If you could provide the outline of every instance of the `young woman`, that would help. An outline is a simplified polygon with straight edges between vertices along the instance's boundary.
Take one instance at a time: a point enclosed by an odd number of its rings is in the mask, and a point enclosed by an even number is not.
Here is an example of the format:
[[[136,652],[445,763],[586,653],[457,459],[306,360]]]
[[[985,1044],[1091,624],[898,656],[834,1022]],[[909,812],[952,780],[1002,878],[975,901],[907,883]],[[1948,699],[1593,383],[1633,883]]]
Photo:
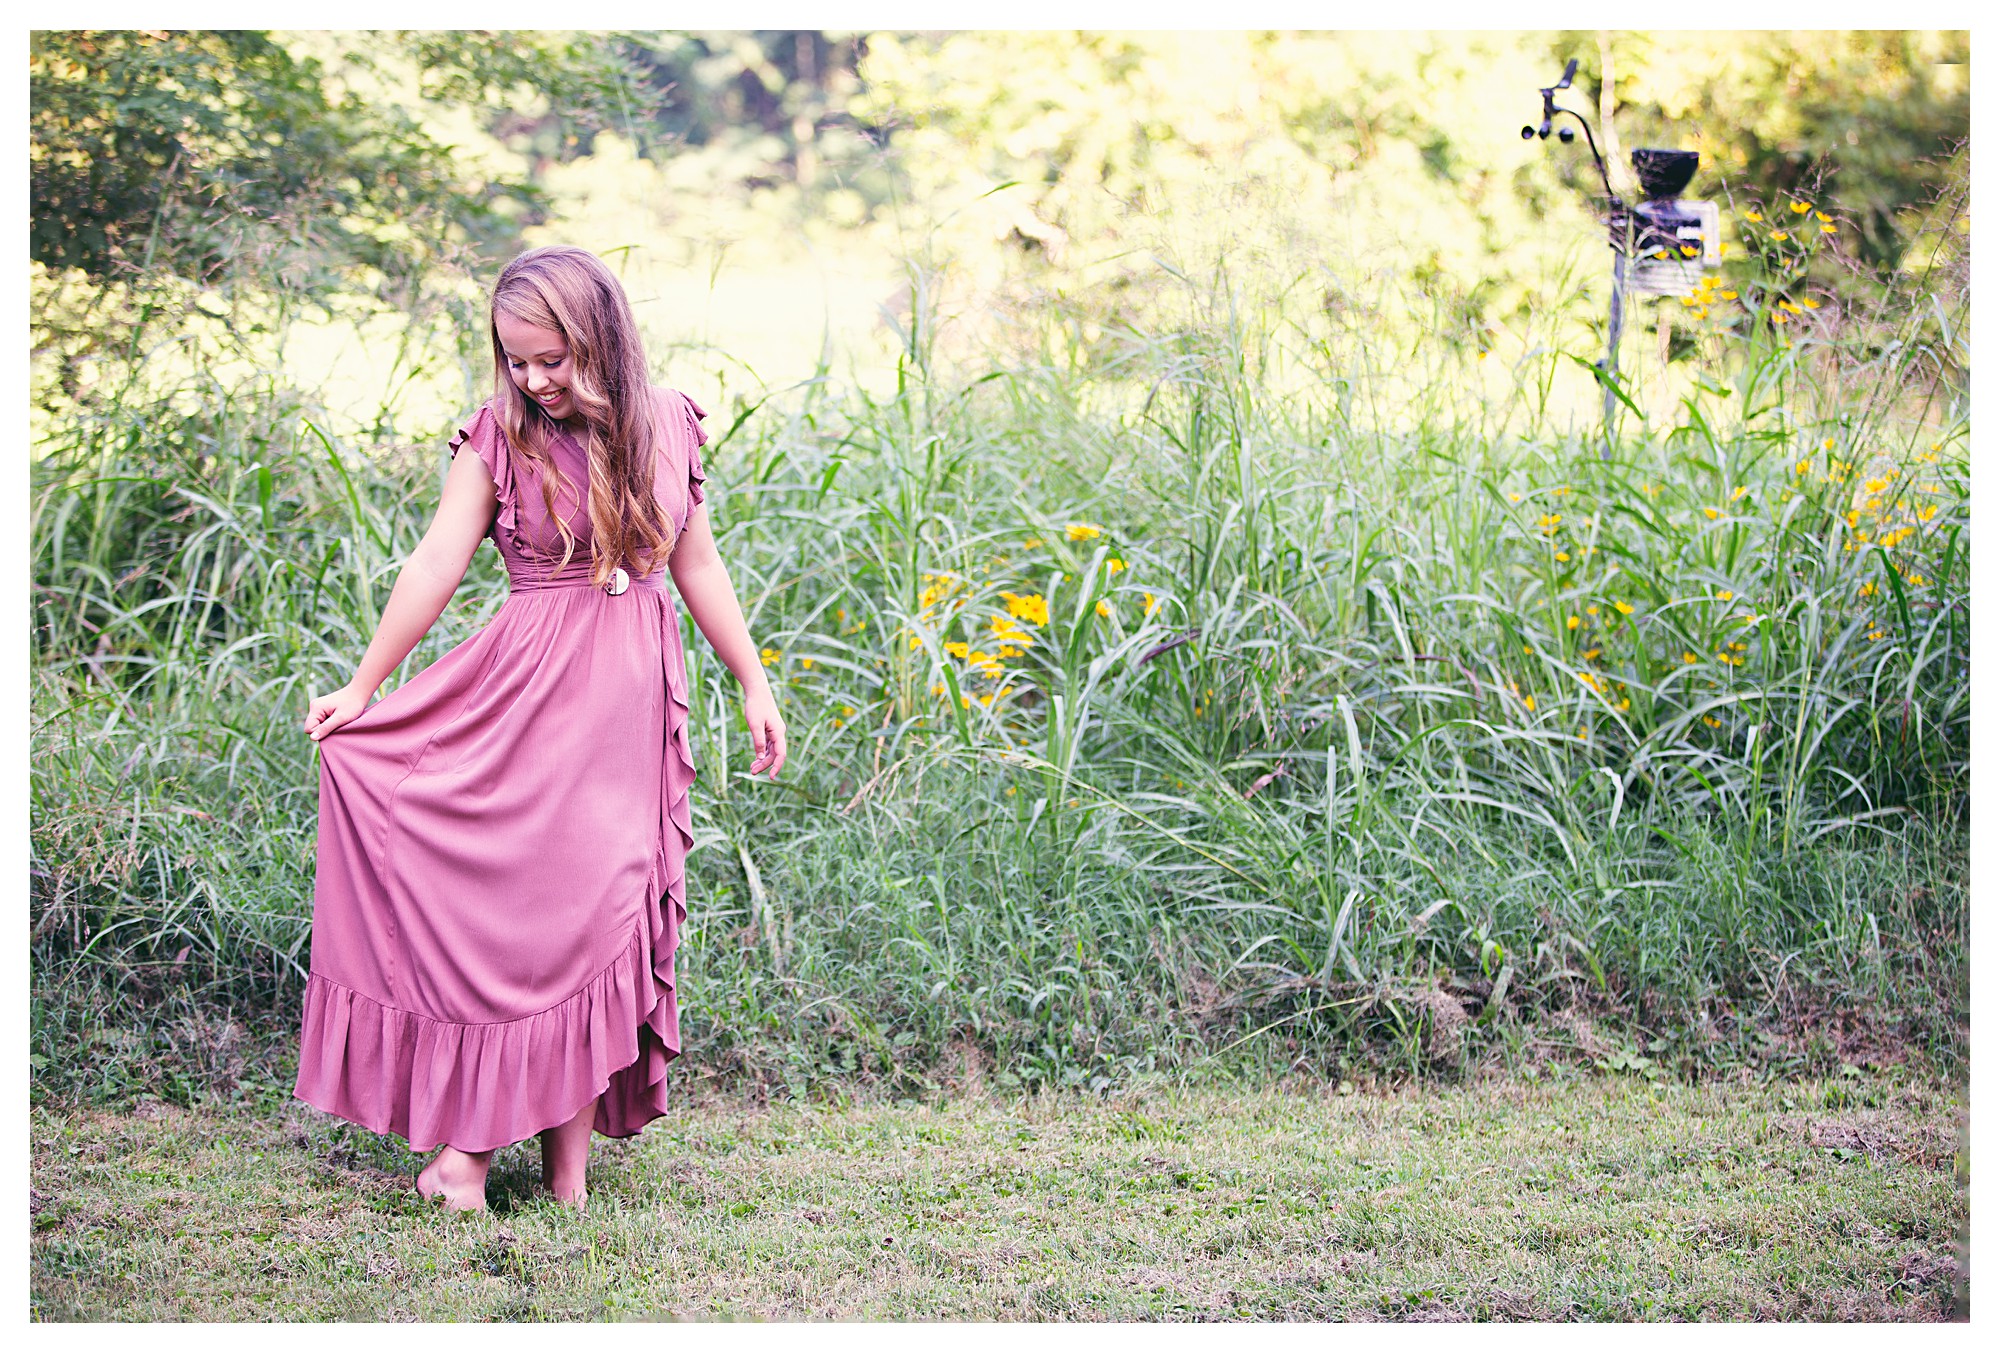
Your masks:
[[[739,681],[756,755],[749,770],[777,776],[785,760],[785,728],[710,530],[703,489],[701,409],[677,391],[653,387],[624,290],[597,258],[578,248],[529,250],[502,270],[490,305],[496,393],[450,440],[453,461],[436,516],[398,576],[379,626],[348,686],[310,700],[304,726],[320,752],[320,813],[312,940],[296,1097],[435,1156],[416,1177],[417,1193],[461,1209],[481,1209],[491,1151],[540,1134],[544,1185],[557,1199],[582,1204],[590,1133],[626,1138],[664,1111],[666,1066],[680,1051],[674,957],[685,906],[684,857],[692,845],[689,693],[678,618],[665,573],[717,655]],[[436,620],[489,534],[509,572],[509,597],[493,621],[371,708],[373,693]]]

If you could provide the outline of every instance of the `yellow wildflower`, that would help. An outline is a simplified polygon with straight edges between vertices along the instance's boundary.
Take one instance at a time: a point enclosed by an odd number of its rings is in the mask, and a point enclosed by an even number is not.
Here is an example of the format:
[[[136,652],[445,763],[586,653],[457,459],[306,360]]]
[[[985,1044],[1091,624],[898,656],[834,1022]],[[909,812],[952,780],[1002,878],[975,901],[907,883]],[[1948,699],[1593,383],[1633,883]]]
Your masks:
[[[1043,546],[1044,541],[1038,537],[1031,537],[1023,541],[1023,547],[1027,549],[1033,549]]]
[[[1154,612],[1157,603],[1154,595],[1149,591],[1144,594],[1143,610],[1143,614],[1148,615]]]
[[[806,669],[811,669],[815,664],[815,660],[809,657],[807,658],[802,658],[799,663],[800,667]]]
[[[1772,239],[1775,241],[1784,241],[1788,239],[1788,233],[1781,230],[1772,232]]]
[[[1032,636],[1023,630],[1008,617],[989,612],[989,630],[996,638],[1026,641],[1032,641]]]
[[[1791,211],[1795,214],[1802,215],[1811,211],[1813,206],[1810,202],[1794,200],[1790,204]]]
[[[1593,617],[1599,615],[1599,608],[1593,604],[1585,607],[1585,613]]]
[[[1717,599],[1724,601],[1728,601],[1733,600],[1734,595],[1733,590],[1727,589],[1722,589],[1717,592]]]
[[[1684,665],[1693,665],[1697,663],[1698,659],[1697,655],[1690,651],[1684,651],[1683,656]]]
[[[1753,223],[1760,223],[1764,220],[1762,214],[1753,210],[1746,214],[1746,221]]]
[[[1595,660],[1601,653],[1601,648],[1593,648],[1585,651],[1581,656],[1585,660]]]
[[[1629,697],[1624,697],[1619,700],[1615,708],[1622,712],[1630,710],[1631,702]]]
[[[968,660],[969,645],[962,641],[949,641],[944,646],[948,653],[963,660]]]
[[[1560,562],[1568,562],[1571,556],[1566,552],[1562,551],[1558,551],[1555,555],[1556,560]]]
[[[1709,507],[1703,507],[1705,516],[1712,520],[1718,518],[1721,512],[1715,508]]]
[[[1534,696],[1531,694],[1522,697],[1522,703],[1528,710],[1533,711],[1536,707],[1536,701]]]
[[[1066,526],[1066,536],[1072,542],[1085,541],[1099,536],[1103,533],[1101,526],[1089,523],[1073,523]]]
[[[1123,559],[1112,557],[1107,559],[1105,564],[1107,575],[1113,575],[1123,570],[1126,565]]]
[[[1003,591],[1002,595],[1011,615],[1038,625],[1046,625],[1049,621],[1047,602],[1040,593],[1020,594]]]
[[[1705,715],[1701,717],[1704,724],[1712,728],[1719,728],[1721,725],[1721,720],[1713,715]]]
[[[768,666],[776,664],[780,659],[781,655],[778,650],[766,647],[760,650],[760,660],[762,664]]]
[[[1581,621],[1580,617],[1575,614],[1570,614],[1567,618],[1566,622],[1567,626],[1570,630],[1574,630],[1580,627]]]
[[[1634,607],[1627,603],[1621,600],[1614,600],[1614,607],[1623,615],[1630,615],[1633,611]]]
[[[1095,612],[1099,617],[1108,618],[1112,615],[1112,610],[1108,602],[1100,597],[1095,604]]]
[[[1822,234],[1837,234],[1837,227],[1830,225],[1822,225],[1819,229]]]
[[[1726,301],[1735,301],[1739,296],[1738,292],[1734,290],[1723,290],[1719,296]]]
[[[1804,475],[1810,470],[1810,459],[1800,459],[1795,466],[1795,474]]]

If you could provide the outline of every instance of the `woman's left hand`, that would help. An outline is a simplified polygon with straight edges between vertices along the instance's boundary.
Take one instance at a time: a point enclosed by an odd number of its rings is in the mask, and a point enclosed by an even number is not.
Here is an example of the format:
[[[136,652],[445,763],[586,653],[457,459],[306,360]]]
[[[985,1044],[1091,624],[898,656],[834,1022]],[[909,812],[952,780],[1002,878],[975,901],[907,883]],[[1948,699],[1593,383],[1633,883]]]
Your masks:
[[[779,714],[775,699],[768,685],[753,688],[745,697],[744,712],[754,744],[756,755],[750,768],[750,774],[767,773],[775,779],[784,764],[786,751],[784,722]]]

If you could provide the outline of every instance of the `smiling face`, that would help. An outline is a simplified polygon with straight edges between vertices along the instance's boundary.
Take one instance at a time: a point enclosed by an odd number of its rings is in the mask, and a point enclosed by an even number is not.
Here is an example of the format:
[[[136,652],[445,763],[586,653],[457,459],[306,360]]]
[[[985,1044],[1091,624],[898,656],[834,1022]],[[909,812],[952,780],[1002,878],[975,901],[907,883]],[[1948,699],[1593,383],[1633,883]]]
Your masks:
[[[539,326],[503,311],[496,312],[494,323],[510,378],[526,397],[559,422],[576,414],[576,404],[569,391],[572,359],[567,341],[560,331]]]

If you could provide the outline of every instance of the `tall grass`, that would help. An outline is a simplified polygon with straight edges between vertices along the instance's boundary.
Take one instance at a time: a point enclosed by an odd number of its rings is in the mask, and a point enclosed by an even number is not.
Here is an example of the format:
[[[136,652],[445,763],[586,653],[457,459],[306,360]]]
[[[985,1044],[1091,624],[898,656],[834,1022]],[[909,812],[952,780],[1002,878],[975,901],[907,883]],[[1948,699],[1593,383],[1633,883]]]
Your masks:
[[[1963,398],[1901,402],[1953,313],[1918,314],[1900,348],[1746,339],[1662,421],[1602,435],[1554,429],[1545,404],[1560,352],[1528,352],[1499,402],[1467,402],[1473,381],[1414,324],[1359,337],[1241,300],[1222,274],[1164,282],[1187,291],[1185,326],[1066,345],[1057,313],[1041,362],[949,373],[914,324],[893,392],[842,387],[826,371],[710,425],[714,523],[791,725],[783,783],[750,782],[736,687],[688,629],[700,780],[685,977],[691,1062],[797,1083],[830,1073],[991,1067],[997,1081],[1101,1086],[1163,1063],[1338,1065],[1364,1039],[1413,1064],[1454,1060],[1467,1034],[1505,1017],[1591,1016],[1654,1055],[1764,1046],[1804,1011],[1861,1016],[1951,1060],[1964,1057],[1970,609]],[[43,1081],[75,1084],[81,1056],[146,1045],[70,1004],[89,980],[199,977],[211,1002],[284,1018],[306,962],[316,779],[297,717],[309,692],[345,681],[436,498],[437,444],[367,447],[270,389],[195,393],[101,416],[43,454],[35,490],[34,932]],[[399,681],[489,618],[505,585],[486,554]],[[1379,401],[1378,375],[1435,400]]]

